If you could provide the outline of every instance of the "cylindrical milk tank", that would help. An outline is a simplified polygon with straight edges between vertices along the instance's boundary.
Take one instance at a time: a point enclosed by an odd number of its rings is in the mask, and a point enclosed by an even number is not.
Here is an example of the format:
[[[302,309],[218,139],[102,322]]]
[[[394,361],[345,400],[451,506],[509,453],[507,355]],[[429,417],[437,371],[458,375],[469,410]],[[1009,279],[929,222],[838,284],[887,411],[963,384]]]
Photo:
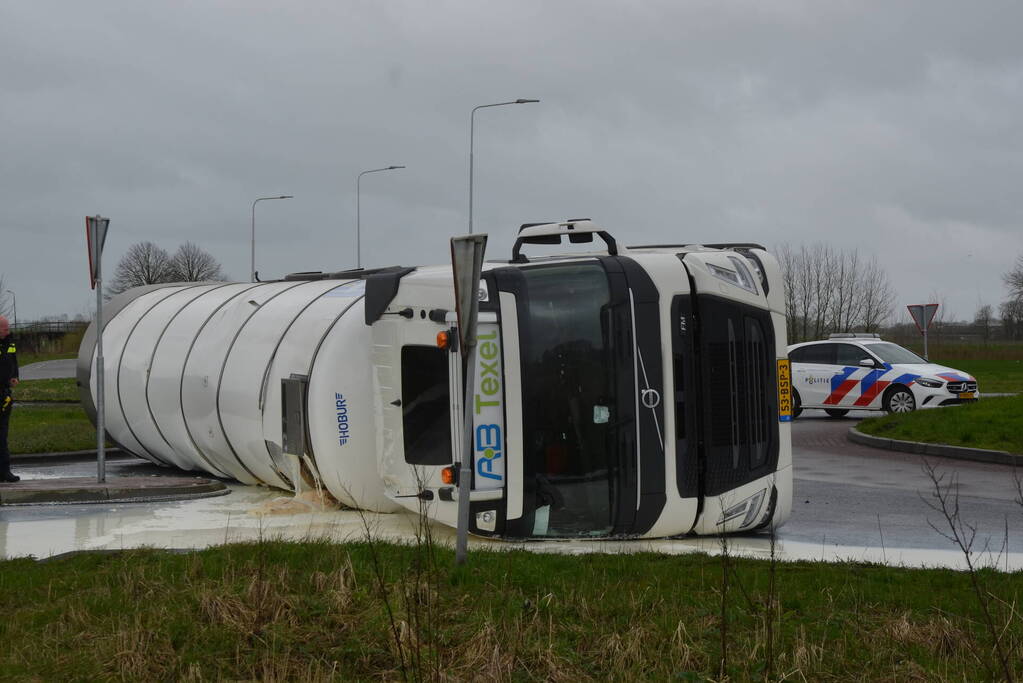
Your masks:
[[[315,478],[342,503],[368,510],[391,511],[398,508],[385,494],[375,457],[380,446],[373,408],[370,328],[364,322],[364,282],[360,280],[316,279],[259,283],[181,283],[135,288],[113,298],[104,309],[105,422],[108,436],[125,450],[155,463],[291,490],[299,473],[294,459],[285,458],[282,380],[299,381],[308,402],[303,437],[305,455],[304,476]],[[95,422],[96,378],[96,322],[88,328],[79,352],[78,376],[83,405]]]

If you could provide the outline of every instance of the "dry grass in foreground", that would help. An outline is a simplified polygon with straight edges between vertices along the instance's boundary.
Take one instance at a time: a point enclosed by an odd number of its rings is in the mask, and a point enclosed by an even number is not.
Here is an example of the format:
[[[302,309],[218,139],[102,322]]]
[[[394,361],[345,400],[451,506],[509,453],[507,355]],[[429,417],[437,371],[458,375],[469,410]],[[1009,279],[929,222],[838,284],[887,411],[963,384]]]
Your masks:
[[[188,555],[142,550],[112,555],[81,555],[38,564],[30,559],[0,562],[0,669],[7,677],[39,679],[332,680],[638,680],[971,680],[998,676],[967,573],[942,570],[912,570],[850,564],[797,563],[789,564],[707,556],[619,555],[560,556],[515,552],[474,552],[467,567],[454,568],[449,552],[422,543],[410,545],[265,542],[222,547]],[[1012,657],[1014,676],[1023,675],[1023,621],[1018,608],[1023,576],[980,570]]]

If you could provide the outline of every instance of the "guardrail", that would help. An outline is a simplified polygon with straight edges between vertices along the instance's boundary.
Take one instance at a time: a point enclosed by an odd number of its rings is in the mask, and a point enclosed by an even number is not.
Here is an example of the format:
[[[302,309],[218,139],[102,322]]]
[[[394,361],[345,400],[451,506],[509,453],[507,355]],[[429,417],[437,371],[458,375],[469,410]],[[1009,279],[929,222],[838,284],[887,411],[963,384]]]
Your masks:
[[[82,336],[89,323],[81,321],[40,321],[38,322],[20,323],[12,327],[12,335],[17,341],[19,351],[32,353],[45,352],[76,352]]]
[[[35,322],[20,323],[11,326],[11,332],[17,336],[22,336],[26,334],[65,334],[71,332],[76,332],[84,330],[90,323],[83,321],[41,321]]]

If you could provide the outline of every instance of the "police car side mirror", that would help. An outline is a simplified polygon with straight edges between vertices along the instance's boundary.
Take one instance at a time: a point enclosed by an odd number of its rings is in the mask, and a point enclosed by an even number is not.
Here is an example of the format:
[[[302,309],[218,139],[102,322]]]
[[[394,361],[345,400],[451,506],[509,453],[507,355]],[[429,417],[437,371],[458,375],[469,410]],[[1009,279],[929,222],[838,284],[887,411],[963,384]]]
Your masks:
[[[868,367],[872,368],[877,366],[874,360],[870,358],[863,358],[859,363],[860,366],[864,367]]]

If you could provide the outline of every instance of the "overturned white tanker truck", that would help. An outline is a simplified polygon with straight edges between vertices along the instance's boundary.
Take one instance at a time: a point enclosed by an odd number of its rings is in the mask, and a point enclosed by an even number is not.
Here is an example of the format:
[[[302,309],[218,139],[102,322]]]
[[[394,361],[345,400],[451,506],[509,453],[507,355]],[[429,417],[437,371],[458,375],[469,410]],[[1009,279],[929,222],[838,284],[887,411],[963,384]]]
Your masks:
[[[108,437],[126,450],[153,463],[284,489],[318,484],[347,506],[382,512],[408,508],[455,527],[459,484],[470,486],[470,532],[506,538],[645,537],[749,531],[781,524],[790,514],[792,490],[789,393],[782,284],[777,262],[755,244],[620,246],[608,232],[587,220],[522,226],[510,260],[485,262],[481,281],[474,393],[463,396],[451,266],[385,268],[328,273],[296,273],[272,282],[166,284],[135,288],[116,297],[104,308],[105,412]],[[86,333],[77,362],[82,403],[95,420],[96,323]],[[473,405],[472,482],[458,482],[452,465],[460,460],[463,400]],[[531,257],[522,252],[528,245],[591,242],[596,235],[607,249],[594,253]]]

